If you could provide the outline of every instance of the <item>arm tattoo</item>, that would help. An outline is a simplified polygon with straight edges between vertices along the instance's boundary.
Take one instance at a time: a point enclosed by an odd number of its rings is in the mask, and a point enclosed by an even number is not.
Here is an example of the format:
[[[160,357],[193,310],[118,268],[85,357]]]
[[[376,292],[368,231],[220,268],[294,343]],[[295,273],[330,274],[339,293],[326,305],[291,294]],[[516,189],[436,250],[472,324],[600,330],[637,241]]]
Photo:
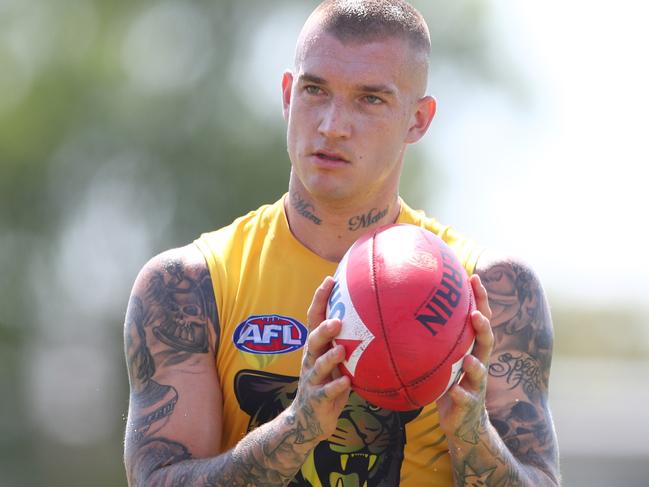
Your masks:
[[[167,367],[181,365],[186,372],[212,348],[209,339],[209,325],[218,326],[211,281],[207,272],[186,268],[181,261],[169,260],[148,274],[146,284],[134,294],[129,304],[126,321],[126,354],[131,386],[131,402],[125,454],[130,485],[190,486],[284,486],[290,482],[303,464],[322,431],[313,409],[304,404],[297,411],[286,411],[277,420],[261,425],[242,439],[234,450],[209,458],[195,458],[188,443],[166,435],[164,428],[174,416],[181,393],[173,385],[161,383],[160,378]]]
[[[136,330],[136,339],[127,334],[126,345],[127,366],[130,372],[131,392],[131,400],[137,412],[137,416],[131,419],[126,433],[133,444],[141,442],[154,424],[165,419],[172,414],[178,399],[177,391],[173,387],[160,384],[152,379],[156,369],[154,360],[146,340],[145,324],[150,317],[144,310],[142,300],[137,296],[133,296],[129,304],[126,318],[127,329]]]
[[[146,344],[146,336],[144,327],[144,323],[148,318],[144,313],[144,307],[141,299],[137,296],[133,296],[130,300],[126,317],[127,327],[135,328],[137,335],[137,343],[134,343],[130,336],[127,335],[127,358],[129,361],[129,368],[134,375],[135,385],[143,384],[150,379],[155,373],[155,365],[149,349]],[[131,353],[128,351],[135,345],[135,350]]]
[[[543,485],[550,479],[555,479],[557,460],[556,441],[547,403],[548,386],[552,351],[552,324],[545,296],[537,278],[528,268],[515,262],[499,261],[478,272],[488,293],[492,316],[491,323],[494,335],[494,347],[488,373],[491,381],[497,381],[497,391],[511,391],[506,402],[495,400],[489,407],[489,420],[503,441],[499,445],[482,440],[485,429],[458,431],[458,436],[471,447],[454,466],[455,475],[462,485],[529,485],[521,479]],[[480,448],[490,453],[489,457],[477,454]]]
[[[541,467],[545,464],[543,456],[547,456],[548,450],[552,444],[553,438],[552,433],[546,419],[538,406],[526,401],[519,401],[513,405],[490,413],[490,421],[499,434],[505,444],[513,454],[523,462]]]
[[[125,456],[127,460],[129,478],[142,480],[156,469],[192,458],[188,448],[180,443],[156,435],[167,423],[174,413],[179,397],[177,389],[171,385],[161,383],[154,379],[156,372],[169,366],[185,363],[190,365],[197,354],[203,355],[211,349],[208,325],[212,327],[218,340],[219,327],[211,280],[207,268],[189,271],[181,260],[169,260],[149,275],[148,284],[144,290],[133,293],[128,306],[125,329],[125,351],[131,389],[131,408],[126,434]]]
[[[455,433],[457,437],[470,444],[477,445],[480,439],[480,435],[486,431],[487,417],[483,409],[481,408],[472,408],[467,414]]]
[[[497,358],[497,362],[489,365],[489,374],[494,377],[504,378],[510,389],[514,389],[520,386],[529,398],[538,398],[541,390],[543,386],[541,374],[542,373],[539,361],[525,353],[513,354],[509,352],[501,353]]]
[[[235,449],[211,458],[196,459],[187,445],[165,436],[163,428],[174,415],[180,394],[172,385],[161,383],[153,378],[167,367],[182,365],[187,372],[198,357],[203,357],[210,349],[209,324],[219,333],[211,281],[207,270],[188,269],[180,260],[168,260],[149,274],[146,287],[132,296],[126,318],[126,353],[131,385],[131,402],[125,454],[130,484],[172,486],[196,485],[205,487],[262,485],[271,487],[287,485],[304,463],[314,441],[322,432],[313,410],[303,406],[299,415],[286,413],[278,421],[262,425],[245,437]]]
[[[159,272],[151,279],[147,295],[159,310],[159,324],[153,327],[153,333],[159,340],[169,346],[174,351],[193,353],[207,353],[209,346],[209,335],[207,327],[207,321],[208,315],[211,311],[208,305],[208,299],[205,295],[205,286],[200,282],[210,277],[206,270],[196,279],[186,276],[182,264],[174,259],[164,263],[164,273]]]
[[[152,472],[159,468],[177,463],[191,458],[190,453],[184,445],[164,438],[151,438],[142,442],[142,443],[134,454],[132,465],[139,470],[139,475],[133,475],[132,472],[130,478],[139,478],[140,480],[137,485],[143,485]]]
[[[309,450],[296,451],[295,446],[308,428],[302,425],[300,420],[294,416],[286,415],[280,427],[284,432],[277,431],[269,424],[261,426],[243,439],[238,447],[214,458],[204,459],[192,459],[189,450],[183,445],[164,438],[154,438],[146,442],[146,451],[142,454],[145,458],[145,477],[152,485],[169,486],[182,486],[187,485],[207,487],[227,487],[261,485],[271,487],[285,486],[291,481],[304,462]]]
[[[495,349],[514,349],[523,351],[543,362],[540,368],[549,370],[549,363],[552,346],[552,337],[551,322],[544,294],[539,282],[529,269],[515,263],[502,263],[493,266],[481,273],[481,277],[489,295],[489,302],[493,312],[492,323],[496,340]]]

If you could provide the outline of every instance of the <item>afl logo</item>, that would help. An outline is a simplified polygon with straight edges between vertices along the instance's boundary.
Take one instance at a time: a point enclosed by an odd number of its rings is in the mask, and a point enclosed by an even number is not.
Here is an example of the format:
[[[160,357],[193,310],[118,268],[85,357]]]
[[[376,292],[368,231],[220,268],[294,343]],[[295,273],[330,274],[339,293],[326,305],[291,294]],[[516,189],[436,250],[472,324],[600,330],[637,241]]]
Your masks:
[[[233,334],[233,342],[238,349],[245,352],[256,354],[280,354],[295,351],[304,346],[308,332],[305,326],[295,319],[279,315],[259,315],[250,317],[238,325]]]

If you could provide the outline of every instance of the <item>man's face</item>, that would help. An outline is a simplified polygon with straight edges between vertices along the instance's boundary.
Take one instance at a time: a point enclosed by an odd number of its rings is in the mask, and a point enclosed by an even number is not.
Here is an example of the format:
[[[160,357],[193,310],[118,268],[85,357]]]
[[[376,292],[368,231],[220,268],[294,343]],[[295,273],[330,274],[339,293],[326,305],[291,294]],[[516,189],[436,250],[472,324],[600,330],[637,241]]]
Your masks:
[[[396,38],[389,38],[368,43],[356,42],[343,43],[331,34],[319,33],[311,36],[305,43],[294,73],[285,73],[283,81],[284,111],[288,124],[287,143],[293,171],[299,182],[313,196],[332,200],[355,199],[363,201],[394,192],[398,185],[403,153],[407,144],[416,141],[425,131],[430,121],[421,118],[421,96],[425,82],[425,65],[415,63],[415,56],[407,42]]]

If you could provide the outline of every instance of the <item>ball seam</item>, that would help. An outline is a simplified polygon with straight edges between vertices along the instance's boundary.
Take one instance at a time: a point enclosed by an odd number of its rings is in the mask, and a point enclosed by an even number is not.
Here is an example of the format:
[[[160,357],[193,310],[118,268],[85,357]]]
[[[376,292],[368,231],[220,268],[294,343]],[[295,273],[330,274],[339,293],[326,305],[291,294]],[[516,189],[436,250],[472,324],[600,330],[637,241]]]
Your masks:
[[[384,338],[387,344],[388,339],[379,296],[376,263],[375,254],[376,238],[378,231],[377,229],[372,236],[372,245],[370,246],[371,252],[370,258],[372,273],[372,281],[381,330]],[[401,387],[395,390],[403,390],[408,401],[417,408],[421,405],[413,400],[400,374],[393,356],[392,350],[388,347],[386,347],[391,365]]]
[[[432,369],[422,376],[411,382],[404,384],[394,366],[396,374],[402,386],[398,388],[376,390],[369,388],[360,387],[355,385],[358,389],[371,393],[379,395],[393,395],[399,391],[404,390],[409,401],[419,407],[423,405],[414,402],[412,399],[407,388],[418,385],[426,381],[432,376],[447,362],[467,331],[467,326],[473,326],[469,323],[471,319],[470,314],[473,298],[473,292],[469,284],[469,295],[467,317],[465,321],[465,325],[461,330],[456,339],[454,345],[446,356]],[[392,353],[388,350],[389,355],[392,363]],[[379,309],[379,314],[382,320],[381,314]],[[383,328],[383,323],[381,322],[382,330]]]
[[[473,299],[473,292],[469,282],[469,295],[467,315],[464,326],[462,328],[455,341],[454,345],[443,359],[432,369],[429,372],[410,383],[405,387],[414,386],[426,381],[433,375],[448,361],[467,331],[467,326],[473,326],[469,323],[471,318],[470,317],[471,307]]]

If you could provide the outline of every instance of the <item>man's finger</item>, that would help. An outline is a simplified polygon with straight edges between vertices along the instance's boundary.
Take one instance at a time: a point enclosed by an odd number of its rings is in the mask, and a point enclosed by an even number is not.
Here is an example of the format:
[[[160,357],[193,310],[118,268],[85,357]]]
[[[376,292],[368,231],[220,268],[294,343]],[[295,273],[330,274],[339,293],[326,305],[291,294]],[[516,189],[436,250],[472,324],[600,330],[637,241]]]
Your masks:
[[[483,285],[480,278],[477,274],[471,275],[470,281],[476,301],[477,308],[487,319],[491,319],[492,313],[489,305],[488,296],[486,289]]]
[[[327,302],[335,281],[331,276],[327,276],[315,292],[313,299],[307,313],[307,325],[310,331],[314,329],[325,319]]]
[[[465,390],[476,394],[479,393],[486,384],[486,366],[473,355],[467,355],[464,360],[462,367],[465,373],[462,381],[462,385]]]
[[[311,355],[316,359],[330,348],[333,338],[339,334],[342,325],[339,319],[331,319],[324,321],[309,333],[307,340],[307,348]]]
[[[313,384],[321,384],[330,381],[334,372],[337,368],[337,365],[345,359],[345,350],[340,344],[328,350],[316,359],[313,369],[313,374],[309,377]]]
[[[349,394],[351,387],[351,383],[350,378],[344,375],[340,377],[327,383],[322,386],[324,396],[332,401],[337,399],[338,396],[345,394]]]
[[[473,400],[473,396],[460,384],[455,384],[448,390],[447,394],[452,401],[458,406],[462,408],[466,408],[471,404]]]
[[[489,362],[492,351],[494,340],[493,333],[488,319],[479,311],[473,311],[471,315],[471,321],[476,334],[476,342],[472,354],[487,367]]]

